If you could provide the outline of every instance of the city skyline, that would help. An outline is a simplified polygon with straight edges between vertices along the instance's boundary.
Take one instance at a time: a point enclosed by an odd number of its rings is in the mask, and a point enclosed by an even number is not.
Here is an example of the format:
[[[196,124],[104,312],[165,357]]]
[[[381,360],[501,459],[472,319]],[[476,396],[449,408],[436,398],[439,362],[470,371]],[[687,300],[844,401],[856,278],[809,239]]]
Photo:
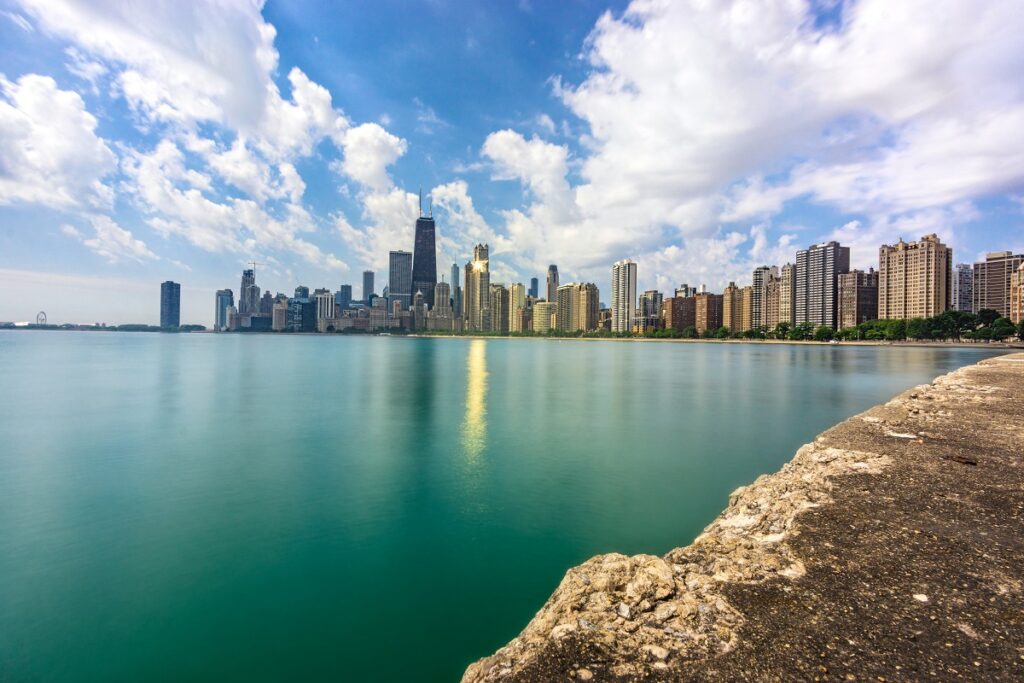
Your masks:
[[[727,28],[743,18],[725,2],[701,8],[682,1],[665,6],[588,3],[566,7],[509,4],[478,11],[472,5],[437,3],[409,13],[387,6],[343,7],[328,19],[311,6],[198,6],[187,18],[169,6],[143,5],[128,22],[121,9],[92,3],[6,0],[0,14],[0,137],[9,163],[0,182],[0,319],[27,320],[41,309],[64,321],[157,322],[150,296],[153,281],[181,281],[181,320],[209,322],[209,301],[227,274],[257,261],[265,288],[288,293],[297,281],[355,284],[366,267],[387,282],[389,249],[411,250],[421,183],[437,217],[438,276],[486,241],[495,281],[528,283],[557,262],[562,282],[605,282],[609,264],[628,257],[642,264],[637,289],[671,291],[680,277],[718,290],[801,246],[836,240],[850,247],[851,268],[867,269],[877,262],[877,246],[936,232],[960,262],[976,262],[994,247],[1024,253],[1024,152],[1010,142],[1024,111],[1024,95],[1004,89],[1002,74],[1018,72],[1024,53],[1018,41],[1022,18],[1006,4],[899,5],[874,24],[866,19],[885,8],[873,1],[769,9],[742,46],[730,42]],[[455,24],[465,33],[426,52],[404,49],[410,31]],[[689,74],[662,93],[660,74],[637,69],[652,54],[664,54],[666,67]],[[771,47],[803,58],[754,60],[749,50]],[[689,26],[714,21],[723,31],[699,36]],[[823,73],[844,73],[845,90],[822,82]],[[725,74],[702,68],[704,55],[717,55]],[[877,80],[876,62],[901,66]],[[897,37],[912,34],[922,39],[907,48]],[[384,68],[395,78],[374,78]]]

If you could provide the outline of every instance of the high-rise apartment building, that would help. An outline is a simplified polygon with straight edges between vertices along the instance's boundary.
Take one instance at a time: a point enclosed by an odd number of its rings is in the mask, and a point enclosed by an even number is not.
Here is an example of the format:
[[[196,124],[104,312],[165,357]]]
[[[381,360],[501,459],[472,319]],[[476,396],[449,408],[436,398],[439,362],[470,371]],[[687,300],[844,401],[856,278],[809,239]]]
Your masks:
[[[244,269],[242,275],[239,299],[238,312],[240,316],[255,315],[259,315],[260,295],[260,289],[255,282],[255,273],[254,269]]]
[[[295,288],[293,298],[296,299],[309,299],[310,294],[308,287],[299,285]]]
[[[692,296],[677,296],[663,300],[661,316],[665,328],[681,331],[689,327],[696,327],[696,299]]]
[[[564,331],[589,331],[597,329],[600,308],[598,287],[593,283],[571,283],[559,286],[556,296],[556,308],[555,323],[556,329]]]
[[[659,316],[663,299],[662,293],[656,290],[646,290],[640,296],[638,304],[638,314],[644,317],[655,317]]]
[[[950,304],[952,309],[957,311],[970,312],[973,310],[973,268],[971,264],[963,263],[954,265],[951,290],[951,299]]]
[[[780,269],[779,310],[779,317],[777,321],[792,324],[794,320],[794,298],[795,268],[793,264],[787,263]]]
[[[535,299],[539,298],[539,279],[536,277],[530,277],[530,285],[528,293],[529,296]]]
[[[695,302],[695,326],[698,334],[703,334],[708,330],[715,331],[722,327],[723,295],[702,292],[697,294],[693,297]]]
[[[259,301],[258,315],[269,318],[272,312],[272,308],[274,301],[274,296],[270,293],[270,289],[263,292],[263,293]]]
[[[879,273],[872,268],[867,272],[859,270],[853,270],[839,275],[838,286],[839,305],[838,316],[840,329],[854,327],[864,322],[878,318],[879,287]]]
[[[775,330],[780,320],[780,314],[782,281],[776,268],[774,272],[770,272],[764,284],[762,304],[762,315],[763,319],[762,326],[767,330]]]
[[[1010,305],[1009,318],[1015,324],[1019,324],[1024,321],[1024,263],[1021,263],[1019,267],[1011,274]]]
[[[166,281],[161,284],[160,313],[160,328],[176,328],[180,326],[180,284],[172,281]]]
[[[838,242],[832,241],[827,243],[819,244],[797,252],[794,279],[794,323],[798,325],[804,323],[835,328],[837,321],[838,299],[838,274],[849,271],[850,252],[849,247],[842,247]]]
[[[766,293],[766,289],[769,279],[778,276],[778,267],[765,265],[755,268],[752,275],[752,326],[756,328],[766,325],[764,307],[764,300]]]
[[[215,317],[214,330],[219,332],[228,330],[228,309],[234,306],[234,298],[232,290],[227,289],[217,290],[215,297]]]
[[[486,331],[491,329],[490,301],[489,254],[489,245],[479,244],[474,247],[473,259],[466,264],[464,271],[463,314],[465,331]]]
[[[363,270],[362,285],[362,300],[364,304],[368,306],[371,298],[374,293],[374,284],[375,274],[373,270]]]
[[[509,306],[509,290],[504,286],[500,284],[490,285],[489,295],[490,299],[489,305],[491,324],[491,331],[501,333],[505,333],[509,332],[510,317]]]
[[[952,276],[952,250],[942,243],[934,233],[923,237],[918,242],[906,243],[901,239],[894,245],[883,245],[879,251],[878,294],[878,319],[898,319],[925,318],[938,315],[950,307]]]
[[[514,332],[523,332],[522,323],[523,317],[520,312],[526,307],[526,287],[521,283],[513,283],[509,289],[509,331]]]
[[[556,315],[556,306],[555,302],[539,301],[533,305],[532,314],[532,328],[534,332],[545,334],[553,329],[553,319]]]
[[[629,258],[615,263],[612,270],[612,332],[627,333],[632,331],[634,323],[637,281],[637,264]]]
[[[753,295],[753,289],[751,285],[747,285],[741,289],[740,329],[744,331],[753,329],[752,307]]]
[[[546,293],[547,301],[554,303],[556,299],[557,290],[559,286],[559,275],[557,265],[552,264],[548,267],[546,286]]]
[[[743,317],[743,289],[736,286],[735,282],[730,281],[728,285],[723,292],[723,302],[722,325],[729,328],[730,332],[741,332],[745,331]]]
[[[985,309],[995,310],[1002,316],[1008,316],[1010,299],[1010,281],[1011,277],[1024,261],[1024,255],[1015,255],[1008,251],[987,253],[985,261],[974,264],[973,275],[973,309],[975,313]]]
[[[429,215],[423,215],[421,205],[420,210],[421,216],[417,219],[415,227],[414,250],[412,265],[412,280],[411,293],[422,292],[424,296],[424,302],[429,308],[433,308],[435,304],[434,291],[437,281],[436,252],[435,238],[436,228],[431,209]]]

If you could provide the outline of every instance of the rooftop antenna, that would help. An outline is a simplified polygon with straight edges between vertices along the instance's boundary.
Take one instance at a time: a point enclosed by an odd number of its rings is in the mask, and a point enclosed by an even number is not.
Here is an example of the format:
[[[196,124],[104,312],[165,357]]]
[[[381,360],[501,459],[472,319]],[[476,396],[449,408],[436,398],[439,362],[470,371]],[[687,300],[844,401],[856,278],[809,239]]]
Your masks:
[[[429,217],[433,218],[432,217],[432,193],[429,197]]]
[[[420,186],[419,191],[419,214],[422,218],[423,215],[422,208],[422,186]]]
[[[254,261],[253,261],[246,263],[253,266],[253,278],[255,282],[255,276],[256,266],[259,265],[266,265],[264,264],[260,264]]]

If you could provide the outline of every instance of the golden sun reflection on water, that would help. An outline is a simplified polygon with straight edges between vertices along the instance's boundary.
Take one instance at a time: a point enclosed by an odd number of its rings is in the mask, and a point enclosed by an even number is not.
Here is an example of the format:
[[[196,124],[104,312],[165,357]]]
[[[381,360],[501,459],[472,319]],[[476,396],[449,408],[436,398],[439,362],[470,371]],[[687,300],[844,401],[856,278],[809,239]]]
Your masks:
[[[467,360],[466,410],[462,433],[463,448],[469,460],[475,460],[483,450],[486,444],[486,432],[487,428],[486,413],[487,374],[486,363],[486,340],[471,340]]]

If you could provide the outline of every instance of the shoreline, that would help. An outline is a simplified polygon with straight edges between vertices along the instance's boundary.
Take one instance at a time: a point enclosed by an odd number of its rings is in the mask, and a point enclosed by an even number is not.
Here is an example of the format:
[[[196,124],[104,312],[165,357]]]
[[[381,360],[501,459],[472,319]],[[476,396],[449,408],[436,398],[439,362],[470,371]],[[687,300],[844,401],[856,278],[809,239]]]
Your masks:
[[[738,344],[761,345],[788,345],[886,347],[959,348],[990,350],[1024,350],[1024,341],[1014,342],[985,342],[917,340],[911,341],[865,340],[839,341],[753,339],[656,338],[646,337],[606,337],[510,336],[462,334],[456,335],[433,334],[357,333],[283,332],[263,331],[248,332],[182,331],[141,330],[35,328],[30,327],[0,328],[0,332],[9,331],[87,332],[137,334],[254,336],[347,338],[371,338],[375,337],[421,339],[522,340],[540,341],[629,342]]]
[[[553,680],[611,681],[876,679],[969,678],[980,680],[1019,680],[1024,673],[1024,616],[1024,466],[1024,353],[1014,353],[967,365],[836,424],[802,447],[782,468],[732,492],[725,510],[691,543],[661,556],[604,554],[568,570],[559,586],[518,636],[493,654],[468,665],[462,683]]]

